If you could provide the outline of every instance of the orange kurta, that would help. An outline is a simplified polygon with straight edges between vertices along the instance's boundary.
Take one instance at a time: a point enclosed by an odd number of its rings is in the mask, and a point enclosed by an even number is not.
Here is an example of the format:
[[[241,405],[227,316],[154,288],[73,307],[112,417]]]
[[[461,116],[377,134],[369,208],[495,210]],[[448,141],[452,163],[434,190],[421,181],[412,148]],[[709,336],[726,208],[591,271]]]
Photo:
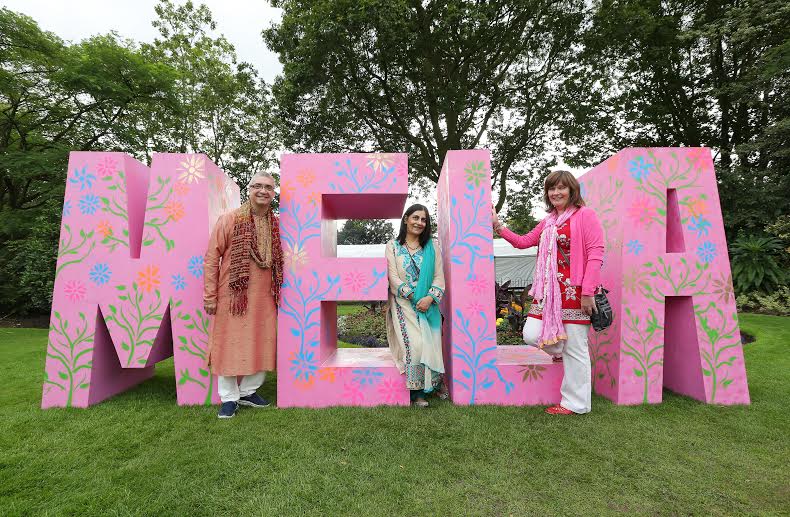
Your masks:
[[[230,292],[229,288],[231,244],[234,224],[234,211],[220,217],[213,231],[204,260],[204,302],[217,302],[217,312],[212,321],[208,342],[210,370],[213,374],[227,376],[252,374],[261,371],[275,370],[276,353],[277,310],[272,290],[272,272],[270,268],[262,269],[250,258],[250,276],[248,290],[248,307],[245,315],[235,316],[230,313]]]

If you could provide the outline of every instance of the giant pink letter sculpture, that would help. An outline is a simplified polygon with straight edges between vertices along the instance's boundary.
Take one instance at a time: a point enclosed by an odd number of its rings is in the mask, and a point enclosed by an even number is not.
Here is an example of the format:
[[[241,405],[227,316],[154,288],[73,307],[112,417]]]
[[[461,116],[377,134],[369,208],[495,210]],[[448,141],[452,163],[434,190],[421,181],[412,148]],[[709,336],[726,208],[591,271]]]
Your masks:
[[[662,401],[662,387],[709,403],[728,404],[750,403],[728,257],[714,170],[709,150],[702,148],[625,149],[580,177],[584,197],[600,216],[606,233],[607,252],[602,276],[616,315],[614,325],[601,334],[591,333],[590,349],[596,391],[621,404],[657,403]]]
[[[203,259],[210,228],[221,213],[238,204],[238,186],[202,155],[155,154],[151,170],[122,153],[73,152],[70,156],[57,264],[42,402],[42,407],[63,406],[87,407],[120,392],[152,376],[155,363],[175,354],[178,404],[209,404],[215,396],[214,381],[204,365],[209,321],[202,311]]]
[[[559,389],[562,377],[562,365],[552,363],[548,355],[534,347],[522,346],[497,346],[495,325],[494,286],[495,274],[490,210],[491,205],[490,158],[487,150],[449,151],[445,157],[438,187],[439,231],[444,257],[447,292],[443,300],[443,313],[446,317],[443,330],[445,362],[453,401],[457,404],[495,404],[516,405],[556,403],[560,401]]]
[[[400,218],[407,195],[407,158],[405,154],[314,154],[310,155],[283,155],[281,162],[281,181],[280,224],[286,267],[278,325],[278,407],[318,407],[344,405],[409,405],[409,394],[388,349],[336,349],[336,300],[386,300],[388,287],[386,258],[336,259],[336,219]]]

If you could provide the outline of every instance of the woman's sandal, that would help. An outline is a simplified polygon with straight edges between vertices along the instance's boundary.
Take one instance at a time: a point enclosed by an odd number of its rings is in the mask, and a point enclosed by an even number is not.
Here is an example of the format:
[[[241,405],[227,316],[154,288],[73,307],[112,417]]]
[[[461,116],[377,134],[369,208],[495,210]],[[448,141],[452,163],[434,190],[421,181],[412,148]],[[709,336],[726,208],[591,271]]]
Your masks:
[[[557,355],[559,356],[552,355],[552,361],[556,363],[559,362],[563,362],[563,358],[562,355]]]
[[[575,415],[576,413],[559,405],[552,406],[545,409],[545,413],[553,415]]]

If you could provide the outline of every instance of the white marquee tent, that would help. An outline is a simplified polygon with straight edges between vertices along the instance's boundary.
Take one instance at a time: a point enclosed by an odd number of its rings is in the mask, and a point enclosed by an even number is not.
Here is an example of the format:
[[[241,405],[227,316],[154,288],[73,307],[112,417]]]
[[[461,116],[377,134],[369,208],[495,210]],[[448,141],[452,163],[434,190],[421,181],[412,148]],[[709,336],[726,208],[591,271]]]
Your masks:
[[[496,273],[496,281],[501,284],[510,279],[512,288],[523,288],[532,282],[535,265],[537,251],[536,247],[525,249],[515,249],[503,239],[494,239],[494,249]],[[337,256],[341,258],[353,258],[384,257],[384,244],[375,244],[371,245],[337,245]]]

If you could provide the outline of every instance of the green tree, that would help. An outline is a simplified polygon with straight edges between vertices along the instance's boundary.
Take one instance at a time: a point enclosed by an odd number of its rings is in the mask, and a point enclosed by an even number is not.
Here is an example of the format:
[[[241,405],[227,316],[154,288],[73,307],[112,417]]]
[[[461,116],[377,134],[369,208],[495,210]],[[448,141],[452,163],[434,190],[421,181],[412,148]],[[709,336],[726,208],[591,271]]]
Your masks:
[[[790,191],[790,100],[790,6],[785,0],[709,0],[700,2],[648,0],[596,1],[592,22],[585,33],[583,57],[575,74],[567,80],[562,94],[576,100],[562,116],[563,137],[576,148],[573,165],[588,165],[628,146],[708,146],[714,151],[725,226],[730,241],[739,233],[757,233],[780,215],[790,213],[786,192]]]
[[[393,226],[389,221],[380,219],[368,220],[359,220],[353,219],[347,221],[338,233],[338,244],[345,245],[382,244],[395,237],[395,231]]]
[[[280,148],[277,126],[272,111],[269,88],[249,63],[238,63],[235,49],[224,36],[211,36],[217,27],[210,10],[204,5],[195,6],[191,1],[177,6],[168,0],[163,0],[154,8],[158,17],[153,23],[161,35],[151,44],[143,47],[152,60],[168,64],[178,73],[173,93],[176,100],[175,110],[165,105],[151,118],[152,124],[147,124],[146,147],[149,151],[203,152],[244,187],[254,173],[271,168],[276,162],[275,152]]]
[[[531,192],[522,190],[511,194],[508,200],[507,214],[505,220],[506,226],[511,230],[519,234],[526,234],[536,226],[538,222],[532,214],[533,206],[532,200],[534,197]]]
[[[409,151],[411,174],[423,187],[437,182],[446,150],[488,147],[493,153],[491,176],[498,195],[497,208],[501,208],[508,196],[508,181],[529,186],[535,179],[532,171],[544,169],[553,134],[557,132],[555,113],[564,108],[558,91],[575,66],[579,48],[575,45],[584,16],[583,0],[497,0],[475,3],[464,0],[372,0],[361,2],[350,0],[277,0],[272,4],[283,9],[282,22],[264,31],[265,41],[279,54],[285,70],[273,87],[278,112],[286,127],[285,145],[299,152],[378,151]]]
[[[0,312],[47,311],[51,294],[59,226],[58,222],[63,200],[69,150],[127,150],[140,121],[129,116],[155,105],[167,105],[174,76],[167,66],[147,60],[133,43],[119,40],[115,35],[96,36],[74,45],[67,45],[53,34],[42,31],[31,18],[6,9],[0,9]]]
[[[739,294],[757,290],[765,292],[771,291],[786,281],[786,272],[781,269],[778,263],[778,257],[784,251],[779,240],[772,237],[741,236],[731,245],[733,283]]]

